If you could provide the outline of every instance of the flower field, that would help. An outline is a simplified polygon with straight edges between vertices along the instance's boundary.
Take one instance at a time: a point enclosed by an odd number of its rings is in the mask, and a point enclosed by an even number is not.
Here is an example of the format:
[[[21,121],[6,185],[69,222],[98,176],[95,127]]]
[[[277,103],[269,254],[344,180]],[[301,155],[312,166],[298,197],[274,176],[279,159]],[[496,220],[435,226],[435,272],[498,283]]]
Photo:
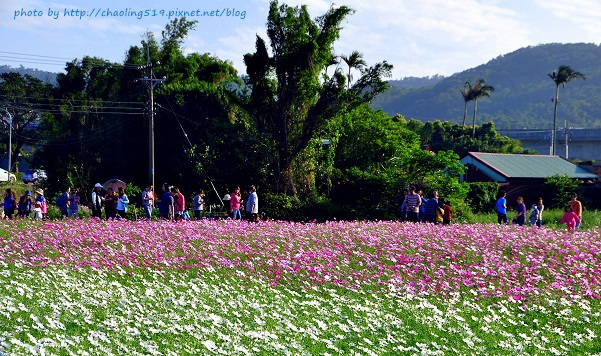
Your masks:
[[[488,224],[441,226],[392,222],[331,222],[326,224],[270,222],[255,224],[231,221],[145,222],[92,220],[88,221],[5,221],[0,223],[0,354],[163,354],[289,354],[294,355],[333,354],[601,354],[601,241],[599,229],[569,233],[563,230],[510,227]]]

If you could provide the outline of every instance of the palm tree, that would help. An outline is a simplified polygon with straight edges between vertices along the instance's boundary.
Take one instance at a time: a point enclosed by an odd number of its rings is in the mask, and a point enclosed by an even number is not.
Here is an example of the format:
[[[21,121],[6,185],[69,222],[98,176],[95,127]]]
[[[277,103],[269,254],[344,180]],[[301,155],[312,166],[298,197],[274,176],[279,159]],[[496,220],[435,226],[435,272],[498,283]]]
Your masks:
[[[490,97],[491,93],[494,92],[495,88],[489,85],[485,85],[485,79],[480,79],[472,86],[470,86],[471,90],[471,96],[473,97],[474,103],[473,125],[472,126],[472,138],[476,137],[475,136],[475,128],[477,108],[477,103],[479,98],[486,97]]]
[[[464,113],[462,129],[465,129],[466,120],[467,112],[467,106],[469,101],[473,100],[471,88],[471,85],[469,81],[466,81],[463,87],[460,91],[463,97],[465,105],[464,106]]]
[[[341,58],[346,64],[348,68],[348,77],[347,88],[351,88],[350,87],[352,80],[352,75],[351,71],[353,68],[359,70],[361,73],[367,65],[363,58],[363,54],[357,51],[353,51],[348,57],[343,55],[342,54]]]
[[[561,84],[564,88],[566,84],[573,79],[585,79],[585,77],[582,73],[575,71],[568,66],[564,65],[560,65],[552,74],[546,74],[556,83],[556,89],[555,98],[551,100],[554,101],[554,116],[552,136],[552,150],[551,154],[555,156],[556,150],[556,134],[557,112],[559,100],[558,98],[559,94],[559,87]]]

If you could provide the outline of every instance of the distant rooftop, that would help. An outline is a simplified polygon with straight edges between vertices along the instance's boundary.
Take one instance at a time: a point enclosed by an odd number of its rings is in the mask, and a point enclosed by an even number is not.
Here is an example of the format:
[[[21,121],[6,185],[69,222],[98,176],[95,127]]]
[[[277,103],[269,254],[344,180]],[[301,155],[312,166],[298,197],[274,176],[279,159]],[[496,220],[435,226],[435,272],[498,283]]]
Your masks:
[[[558,156],[542,155],[506,154],[474,152],[469,152],[467,156],[459,161],[463,164],[471,164],[483,171],[488,171],[494,180],[503,182],[509,179],[542,179],[556,175],[566,175],[571,178],[578,179],[594,180],[599,179],[597,175]]]

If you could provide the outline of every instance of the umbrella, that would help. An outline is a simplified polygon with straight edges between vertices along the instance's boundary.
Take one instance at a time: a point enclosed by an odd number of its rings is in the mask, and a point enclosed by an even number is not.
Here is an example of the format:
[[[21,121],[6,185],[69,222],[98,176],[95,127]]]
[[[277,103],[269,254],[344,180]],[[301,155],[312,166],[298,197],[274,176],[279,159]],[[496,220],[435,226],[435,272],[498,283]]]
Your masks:
[[[102,184],[104,190],[108,190],[108,188],[112,188],[113,191],[118,191],[118,188],[121,187],[125,189],[126,185],[126,183],[118,179],[114,178],[112,179],[110,179]]]

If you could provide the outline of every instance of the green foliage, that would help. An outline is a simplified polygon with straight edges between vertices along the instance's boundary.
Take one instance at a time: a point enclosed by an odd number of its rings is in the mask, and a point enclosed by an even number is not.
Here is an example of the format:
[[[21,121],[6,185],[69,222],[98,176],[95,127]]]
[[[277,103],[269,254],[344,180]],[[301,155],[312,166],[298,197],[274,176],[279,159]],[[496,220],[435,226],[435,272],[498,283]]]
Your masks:
[[[143,189],[136,185],[130,182],[129,181],[126,185],[126,186],[124,191],[130,201],[130,207],[133,205],[137,205],[141,201],[137,198],[141,197],[141,192],[142,194]]]
[[[544,184],[547,195],[545,198],[545,205],[551,208],[560,208],[565,206],[570,199],[570,194],[577,191],[578,187],[578,181],[571,178],[566,175],[555,175],[546,179]]]
[[[374,111],[367,106],[362,106],[342,118],[339,138],[336,145],[331,196],[333,202],[345,207],[345,216],[355,219],[393,219],[398,217],[402,189],[411,184],[415,184],[427,191],[438,189],[442,197],[457,202],[464,200],[468,187],[459,183],[458,176],[464,172],[464,166],[459,163],[459,157],[451,151],[441,151],[437,153],[421,149],[419,137],[409,129],[406,121],[400,117],[391,118],[380,111]]]
[[[391,66],[384,62],[366,69],[357,51],[347,57],[348,78],[337,68],[331,76],[326,71],[334,62],[334,42],[339,38],[342,21],[354,11],[345,6],[337,7],[333,6],[323,15],[312,21],[306,6],[291,7],[271,1],[267,24],[267,33],[270,41],[271,57],[264,39],[257,37],[255,53],[244,56],[248,76],[246,84],[252,89],[247,109],[255,121],[258,130],[266,135],[276,145],[276,160],[274,167],[276,174],[276,191],[296,195],[302,185],[313,180],[312,170],[308,170],[307,176],[302,176],[304,171],[294,171],[293,167],[305,167],[313,158],[307,148],[315,138],[314,133],[322,128],[330,120],[372,99],[389,86],[381,77],[390,76]],[[354,84],[350,85],[353,68],[361,71],[362,75]]]
[[[412,119],[407,124],[408,128],[420,135],[423,146],[435,152],[442,150],[452,150],[461,157],[465,157],[468,152],[514,153],[523,153],[524,151],[518,140],[508,138],[499,134],[496,130],[493,122],[487,122],[476,128],[475,138],[470,136],[470,130],[462,128],[460,124],[453,124],[448,121],[442,122],[438,120],[431,122],[422,123],[418,120]]]
[[[261,195],[261,206],[265,207],[263,210],[269,218],[279,220],[298,220],[300,202],[298,198],[293,196],[282,194],[266,193]]]
[[[480,213],[486,213],[494,211],[495,204],[500,185],[496,182],[471,182],[473,183],[468,183],[469,189],[466,197],[470,208],[473,212]]]

